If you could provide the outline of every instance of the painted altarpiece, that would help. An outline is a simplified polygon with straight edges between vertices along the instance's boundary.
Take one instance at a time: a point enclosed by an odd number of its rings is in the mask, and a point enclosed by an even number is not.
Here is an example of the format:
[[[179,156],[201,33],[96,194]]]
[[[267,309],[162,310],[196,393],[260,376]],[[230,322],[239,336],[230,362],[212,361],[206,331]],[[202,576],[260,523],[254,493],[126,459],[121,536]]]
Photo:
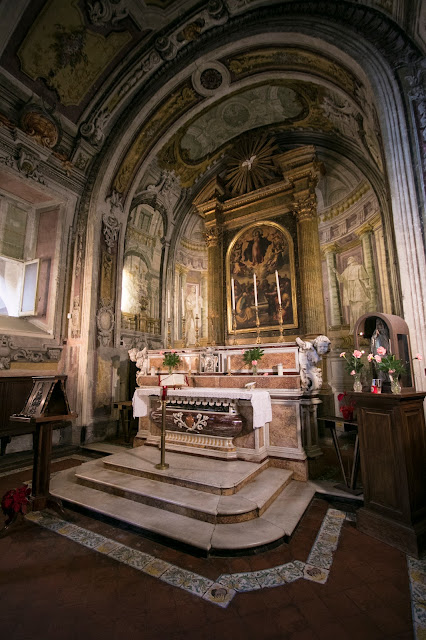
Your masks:
[[[254,289],[254,274],[256,276],[260,332],[279,330],[279,305],[276,272],[279,280],[282,306],[283,329],[290,329],[298,326],[296,294],[296,284],[293,240],[288,230],[276,223],[268,221],[262,221],[250,225],[239,231],[229,246],[226,257],[227,299],[228,332],[233,333],[232,303],[232,280],[234,284],[236,333],[256,332],[256,319]]]

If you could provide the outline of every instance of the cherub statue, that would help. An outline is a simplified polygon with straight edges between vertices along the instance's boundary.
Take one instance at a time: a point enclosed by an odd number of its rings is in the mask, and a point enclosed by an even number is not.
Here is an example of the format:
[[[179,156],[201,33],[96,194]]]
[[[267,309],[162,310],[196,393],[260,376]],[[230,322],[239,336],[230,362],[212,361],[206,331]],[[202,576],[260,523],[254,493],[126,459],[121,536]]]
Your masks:
[[[142,350],[137,349],[139,348],[134,348],[128,351],[129,356],[131,361],[136,362],[136,367],[140,369],[137,375],[148,375],[148,362],[149,364],[148,355],[148,349],[146,345]]]
[[[302,341],[299,337],[295,339],[299,347],[299,356],[301,384],[302,391],[307,392],[311,392],[319,390],[322,385],[322,373],[321,368],[317,366],[322,356],[328,352],[330,347],[330,341],[327,336],[319,335],[312,343],[308,341]]]

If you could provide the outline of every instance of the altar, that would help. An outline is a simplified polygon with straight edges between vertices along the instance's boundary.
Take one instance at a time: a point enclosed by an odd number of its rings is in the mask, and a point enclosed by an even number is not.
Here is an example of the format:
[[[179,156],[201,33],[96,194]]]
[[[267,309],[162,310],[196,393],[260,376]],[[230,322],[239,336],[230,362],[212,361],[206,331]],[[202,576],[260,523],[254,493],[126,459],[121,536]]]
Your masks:
[[[244,349],[240,346],[218,346],[207,350],[200,348],[174,350],[181,360],[175,371],[184,374],[187,386],[179,389],[167,388],[166,431],[166,449],[221,459],[239,459],[260,463],[269,458],[276,465],[293,471],[297,480],[308,480],[307,458],[323,454],[318,445],[317,408],[320,403],[319,394],[322,384],[318,339],[315,350],[313,343],[300,341],[283,344],[261,345],[264,353],[255,376],[243,359]],[[149,350],[141,370],[137,375],[138,386],[133,397],[134,416],[139,418],[139,428],[133,446],[159,445],[161,429],[160,391],[159,378],[165,371],[163,364],[164,354],[157,350]],[[328,349],[327,337],[319,336]]]

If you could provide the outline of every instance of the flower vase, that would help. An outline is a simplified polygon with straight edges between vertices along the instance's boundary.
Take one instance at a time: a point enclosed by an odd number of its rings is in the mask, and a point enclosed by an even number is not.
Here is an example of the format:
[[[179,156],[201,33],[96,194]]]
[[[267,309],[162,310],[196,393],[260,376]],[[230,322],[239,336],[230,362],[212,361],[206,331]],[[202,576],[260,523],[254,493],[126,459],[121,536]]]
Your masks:
[[[253,365],[252,368],[252,375],[257,375],[257,366]]]
[[[361,374],[359,373],[355,373],[354,376],[353,387],[353,391],[356,392],[362,392]]]
[[[169,375],[172,375],[173,371],[173,368],[171,367],[169,367],[168,370]]]
[[[401,394],[401,385],[397,376],[395,379],[393,376],[389,374],[389,376],[391,384],[391,392],[394,394]]]

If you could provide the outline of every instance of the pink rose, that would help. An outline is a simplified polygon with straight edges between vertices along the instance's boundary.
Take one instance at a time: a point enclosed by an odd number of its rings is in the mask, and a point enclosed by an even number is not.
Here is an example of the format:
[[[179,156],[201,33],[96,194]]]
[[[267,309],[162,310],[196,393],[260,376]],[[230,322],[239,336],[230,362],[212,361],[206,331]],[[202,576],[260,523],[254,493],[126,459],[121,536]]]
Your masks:
[[[356,375],[356,371],[354,370],[353,369],[350,373],[351,376]]]
[[[386,353],[386,349],[383,347],[378,347],[377,350],[377,354],[381,356],[384,356]]]
[[[344,357],[346,354],[346,352],[341,352],[340,355],[340,357]]]
[[[252,360],[251,364],[253,365],[251,366],[257,366],[258,362],[257,360]]]
[[[264,376],[268,376],[269,374],[270,373],[266,372],[262,375]]]
[[[389,369],[388,373],[391,374],[395,373],[395,370],[393,369]]]
[[[377,363],[380,363],[382,359],[380,355],[375,355],[374,358]]]
[[[373,354],[369,353],[371,354],[368,354],[367,358],[368,362],[371,362],[374,358]]]
[[[172,349],[171,352],[172,353],[176,353],[176,350]]]
[[[420,361],[423,359],[422,355],[419,353],[417,353],[414,359],[416,359]]]
[[[361,351],[357,350],[354,350],[353,354],[355,358],[361,358],[362,354]]]

